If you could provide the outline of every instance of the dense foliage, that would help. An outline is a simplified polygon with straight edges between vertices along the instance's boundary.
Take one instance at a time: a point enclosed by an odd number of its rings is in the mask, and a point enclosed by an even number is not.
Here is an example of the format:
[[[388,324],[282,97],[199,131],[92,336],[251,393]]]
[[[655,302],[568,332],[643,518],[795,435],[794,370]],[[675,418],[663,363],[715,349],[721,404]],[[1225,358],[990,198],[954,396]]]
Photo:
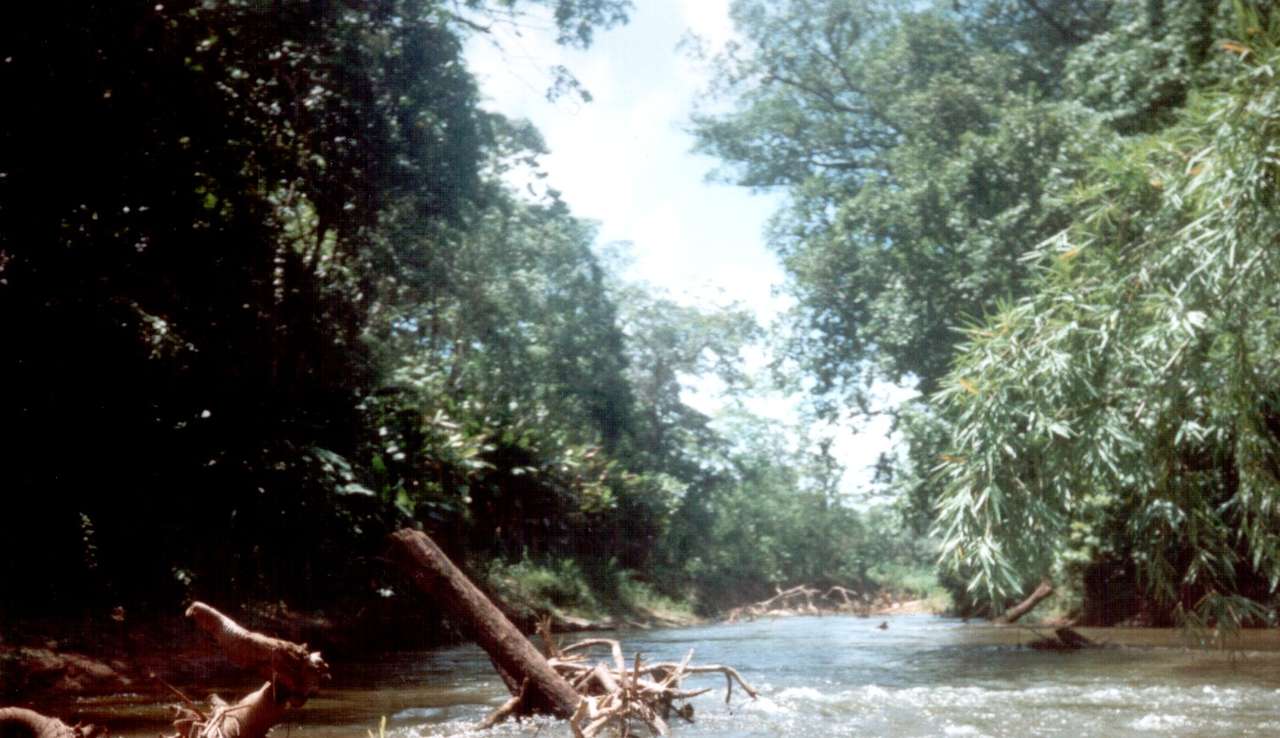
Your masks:
[[[476,106],[475,86],[462,61],[461,34],[491,13],[508,17],[518,6],[387,1],[370,3],[300,2],[52,3],[8,18],[0,37],[0,75],[15,105],[0,127],[0,307],[7,341],[0,371],[13,388],[1,402],[12,440],[5,448],[6,502],[0,560],[5,582],[30,596],[5,598],[16,607],[57,607],[56,596],[90,602],[179,594],[194,581],[202,592],[262,587],[288,595],[332,597],[356,559],[345,550],[385,512],[362,499],[363,400],[383,381],[385,359],[373,335],[435,280],[450,236],[487,198],[480,174],[484,153],[498,138]],[[555,2],[565,38],[586,41],[592,26],[620,19],[625,2]]]
[[[956,427],[953,450],[942,467],[947,489],[939,504],[947,562],[971,571],[994,600],[1021,591],[1020,574],[1108,556],[1132,558],[1141,579],[1163,602],[1202,621],[1238,622],[1269,615],[1258,606],[1271,601],[1280,573],[1276,504],[1280,494],[1276,392],[1280,382],[1267,358],[1276,351],[1276,275],[1277,199],[1276,144],[1280,26],[1245,12],[1234,40],[1222,45],[1236,66],[1228,82],[1195,95],[1175,124],[1153,135],[1125,142],[1103,157],[1072,200],[1079,214],[1072,227],[1028,256],[1040,266],[1030,294],[973,329],[938,400]]]
[[[358,612],[399,591],[381,559],[385,533],[399,525],[421,526],[476,571],[551,571],[582,578],[605,608],[645,586],[713,607],[801,579],[849,577],[865,583],[887,526],[865,533],[860,516],[834,498],[830,462],[810,463],[804,443],[783,447],[755,420],[750,444],[684,402],[692,379],[715,374],[731,392],[746,390],[740,353],[761,331],[740,308],[693,308],[620,282],[594,253],[594,231],[544,187],[532,198],[508,184],[520,175],[540,182],[542,141],[530,125],[482,111],[462,51],[466,35],[535,16],[553,21],[559,42],[582,46],[630,11],[625,0],[373,0],[57,3],[7,12],[0,36],[0,77],[15,104],[0,126],[0,309],[6,337],[0,371],[9,383],[0,405],[8,429],[0,507],[0,617],[46,614],[104,617],[117,604],[169,607],[190,596],[230,603],[259,600]]]

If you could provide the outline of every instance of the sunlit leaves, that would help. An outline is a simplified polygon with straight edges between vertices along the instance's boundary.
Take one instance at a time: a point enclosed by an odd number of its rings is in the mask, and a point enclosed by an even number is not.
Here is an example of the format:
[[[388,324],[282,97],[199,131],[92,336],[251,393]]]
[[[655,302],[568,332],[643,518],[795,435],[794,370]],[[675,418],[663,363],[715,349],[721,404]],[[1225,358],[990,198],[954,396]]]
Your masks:
[[[1275,504],[1280,495],[1275,402],[1280,376],[1268,358],[1280,350],[1278,260],[1274,247],[1280,228],[1280,159],[1272,153],[1280,112],[1274,72],[1280,62],[1275,35],[1247,40],[1252,53],[1237,62],[1230,82],[1194,101],[1175,127],[1120,148],[1102,160],[1077,196],[1078,219],[1063,235],[1040,246],[1035,291],[973,329],[936,401],[953,426],[952,449],[937,468],[946,490],[937,505],[948,565],[973,573],[972,586],[995,603],[1019,594],[1024,580],[1050,569],[1066,557],[1069,539],[1095,549],[1104,542],[1089,531],[1116,517],[1104,509],[1122,502],[1128,518],[1121,518],[1147,589],[1169,603],[1184,602],[1184,611],[1229,624],[1256,612],[1230,594],[1248,586],[1252,597],[1266,596],[1254,583],[1260,576],[1273,593],[1280,567]]]
[[[1085,109],[1048,98],[1009,39],[978,41],[970,17],[949,8],[793,0],[783,3],[742,2],[735,6],[735,20],[746,41],[718,58],[718,90],[734,107],[694,117],[700,148],[721,158],[731,179],[747,186],[785,188],[789,201],[770,226],[769,239],[788,274],[788,290],[797,298],[786,352],[814,375],[816,391],[851,409],[864,404],[867,387],[880,380],[916,382],[930,392],[946,370],[959,322],[979,318],[999,299],[1019,295],[1028,270],[1020,259],[1029,244],[1067,224],[1066,208],[1053,197],[1083,166],[1082,153],[1106,137]]]

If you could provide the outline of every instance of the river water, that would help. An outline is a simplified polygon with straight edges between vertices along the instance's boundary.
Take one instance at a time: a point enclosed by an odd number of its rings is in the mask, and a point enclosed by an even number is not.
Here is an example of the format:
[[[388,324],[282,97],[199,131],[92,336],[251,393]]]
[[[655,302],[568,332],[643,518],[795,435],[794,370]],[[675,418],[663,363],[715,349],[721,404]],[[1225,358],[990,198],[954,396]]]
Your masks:
[[[1019,646],[1035,636],[1022,628],[998,628],[927,616],[900,616],[886,621],[848,617],[802,617],[621,634],[629,661],[638,650],[646,660],[678,660],[693,648],[695,663],[733,665],[762,695],[754,701],[735,688],[730,704],[724,702],[724,679],[716,674],[701,678],[716,691],[695,699],[695,723],[673,723],[673,735],[693,738],[875,736],[1228,736],[1280,733],[1280,635],[1275,631],[1247,633],[1232,651],[1190,649],[1185,635],[1168,631],[1083,631],[1097,640],[1127,645],[1076,653],[1039,652]],[[470,646],[386,658],[376,663],[337,665],[334,684],[302,709],[300,723],[278,728],[276,734],[296,738],[363,738],[386,715],[388,738],[459,737],[507,696],[483,653]],[[116,728],[116,734],[155,737],[159,728],[149,699],[79,704],[79,711]],[[504,725],[483,735],[561,738],[571,735],[564,724],[540,720]]]

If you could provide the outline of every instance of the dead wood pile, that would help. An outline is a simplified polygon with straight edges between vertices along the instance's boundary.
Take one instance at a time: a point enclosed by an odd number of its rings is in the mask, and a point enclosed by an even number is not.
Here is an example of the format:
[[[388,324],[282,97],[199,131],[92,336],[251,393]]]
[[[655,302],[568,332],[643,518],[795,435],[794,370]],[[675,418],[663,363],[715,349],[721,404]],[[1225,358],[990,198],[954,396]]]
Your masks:
[[[306,646],[271,637],[245,629],[233,620],[208,605],[196,602],[185,613],[203,630],[211,635],[232,662],[254,672],[267,681],[259,688],[231,705],[213,695],[209,709],[203,709],[180,692],[170,687],[185,703],[178,709],[174,725],[178,732],[171,738],[264,738],[274,725],[281,721],[289,709],[300,706],[317,692],[321,683],[329,677],[328,666],[318,652],[311,652]],[[59,720],[22,708],[0,708],[0,738],[95,738],[107,732],[93,726],[69,726]]]
[[[841,586],[834,586],[823,592],[807,585],[800,585],[784,590],[775,586],[775,595],[764,600],[731,609],[724,617],[729,623],[765,617],[776,617],[802,614],[855,613],[863,616],[870,612],[870,600],[865,595]]]

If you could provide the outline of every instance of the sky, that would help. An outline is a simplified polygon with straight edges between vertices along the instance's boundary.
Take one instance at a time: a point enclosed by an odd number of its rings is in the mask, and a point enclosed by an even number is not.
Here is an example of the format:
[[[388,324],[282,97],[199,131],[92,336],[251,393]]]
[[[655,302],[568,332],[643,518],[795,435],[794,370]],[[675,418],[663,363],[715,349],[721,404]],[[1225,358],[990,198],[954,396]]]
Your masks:
[[[764,241],[765,222],[782,202],[780,194],[753,194],[745,188],[707,181],[718,161],[691,152],[695,141],[686,129],[696,100],[704,99],[710,78],[706,64],[677,49],[682,39],[692,32],[713,52],[734,36],[726,0],[638,0],[628,25],[598,33],[591,49],[580,51],[557,46],[548,28],[497,29],[493,35],[472,37],[466,54],[480,84],[484,107],[512,117],[529,119],[541,132],[551,153],[541,158],[549,186],[556,188],[575,215],[599,224],[598,248],[626,241],[631,261],[624,279],[657,285],[678,301],[706,307],[738,302],[752,310],[765,326],[790,304],[776,289],[784,281],[783,271]],[[870,466],[887,446],[887,418],[881,417],[864,424],[859,434],[849,427],[822,429],[835,435],[834,449],[847,469],[843,489],[855,493],[870,483]],[[566,66],[593,96],[588,104],[569,94],[551,103],[545,97],[551,78],[547,70],[556,65]],[[747,405],[755,414],[795,423],[798,399],[772,393],[753,398]],[[712,415],[720,403],[712,386],[692,387],[685,401]],[[748,360],[762,370],[766,356],[755,350]]]
[[[690,153],[694,139],[683,129],[709,78],[700,64],[675,48],[689,30],[718,46],[729,38],[728,0],[641,0],[627,25],[597,34],[595,45],[585,52],[557,47],[550,34],[527,31],[518,37],[502,31],[493,42],[483,36],[473,38],[467,53],[489,107],[514,117],[527,117],[542,131],[551,153],[542,162],[551,186],[559,189],[575,214],[600,224],[600,243],[631,242],[634,261],[628,278],[660,285],[685,302],[744,302],[766,318],[775,315],[786,302],[772,295],[772,286],[782,281],[782,270],[763,244],[761,232],[767,217],[777,207],[777,197],[751,194],[742,188],[704,181],[716,160]],[[552,103],[545,100],[549,67],[564,64],[594,97],[588,104],[569,94]]]

